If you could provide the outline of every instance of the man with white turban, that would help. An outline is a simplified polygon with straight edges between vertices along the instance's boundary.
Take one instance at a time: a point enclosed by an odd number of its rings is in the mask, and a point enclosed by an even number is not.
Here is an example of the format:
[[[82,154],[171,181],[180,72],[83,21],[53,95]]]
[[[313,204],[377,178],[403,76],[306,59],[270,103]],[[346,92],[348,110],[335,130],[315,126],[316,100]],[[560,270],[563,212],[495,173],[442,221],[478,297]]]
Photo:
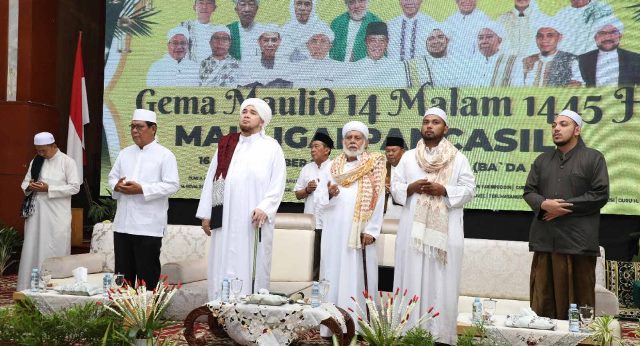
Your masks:
[[[564,38],[560,45],[561,50],[577,55],[583,54],[597,48],[592,38],[595,23],[602,18],[608,17],[614,15],[612,8],[606,1],[596,0],[568,0],[570,5],[559,10],[556,14],[554,18],[564,24]]]
[[[581,74],[587,87],[612,86],[635,86],[640,84],[640,54],[623,49],[619,47],[624,31],[624,24],[618,19],[612,16],[598,20],[594,25],[593,39],[595,40],[598,49],[586,53],[578,57]]]
[[[395,250],[394,286],[402,291],[407,290],[409,296],[418,295],[420,299],[416,308],[410,315],[408,326],[413,327],[420,316],[428,312],[431,306],[440,312],[439,316],[422,324],[439,342],[455,346],[457,338],[456,325],[458,310],[458,300],[464,243],[463,208],[475,195],[475,180],[472,169],[466,157],[450,142],[444,137],[448,131],[448,117],[442,109],[435,107],[427,110],[422,120],[420,132],[422,136],[416,147],[403,155],[392,176],[391,191],[395,201],[404,206],[400,218]]]
[[[538,315],[556,319],[568,319],[568,304],[595,306],[596,260],[599,255],[599,234],[600,210],[609,200],[609,180],[605,158],[599,151],[587,147],[581,137],[582,119],[576,112],[566,109],[556,116],[551,125],[556,150],[540,154],[532,164],[524,189],[523,197],[534,213],[529,235],[529,249],[533,254],[530,284],[531,307]]]
[[[214,26],[209,42],[210,50],[210,56],[203,60],[200,66],[200,86],[213,86],[236,87],[241,79],[240,62],[234,58],[228,53],[231,45],[231,37],[229,29],[225,26]]]
[[[287,59],[283,54],[280,48],[283,41],[281,33],[282,29],[276,25],[272,24],[264,25],[263,32],[258,36],[257,41],[260,51],[260,55],[256,57],[242,60],[241,69],[245,77],[240,81],[240,85],[247,86],[259,85],[273,87],[291,87],[293,83],[291,81],[292,77]]]
[[[292,67],[291,71],[297,71],[291,74],[295,87],[325,87],[329,85],[334,85],[339,81],[343,79],[349,66],[345,63],[334,60],[329,57],[329,52],[332,46],[334,38],[334,34],[329,27],[323,26],[317,26],[311,33],[306,42],[305,54],[309,59],[301,61]]]
[[[42,132],[34,135],[34,145],[37,154],[31,162],[21,186],[26,196],[23,204],[22,215],[25,220],[24,239],[18,272],[17,291],[29,288],[31,269],[40,267],[45,258],[51,257],[69,255],[71,247],[71,196],[77,193],[82,182],[77,170],[75,161],[58,149],[52,134],[48,132]]]
[[[265,134],[265,129],[272,118],[272,110],[266,102],[257,98],[248,98],[242,104],[239,125],[240,133],[234,133],[223,136],[220,140],[207,174],[196,215],[200,219],[204,232],[211,236],[208,265],[208,294],[211,301],[219,296],[223,278],[239,278],[244,282],[241,294],[252,294],[262,288],[269,289],[271,268],[273,231],[275,223],[275,216],[284,192],[286,176],[286,166],[283,152],[278,142]],[[256,232],[260,234],[257,249],[255,273],[252,273],[254,260],[254,251]],[[252,280],[255,276],[255,289],[252,293]]]
[[[147,75],[147,86],[151,87],[170,86],[199,86],[199,64],[191,60],[187,56],[189,49],[189,41],[190,37],[187,29],[183,27],[177,27],[170,30],[167,34],[167,53],[160,59],[152,64],[149,69]]]
[[[117,201],[117,209],[113,224],[114,238],[115,271],[124,275],[128,282],[133,285],[139,280],[145,280],[148,289],[155,288],[160,275],[160,252],[163,236],[167,228],[167,215],[169,204],[169,197],[179,190],[180,186],[176,157],[171,151],[160,144],[155,139],[158,130],[156,112],[144,109],[136,109],[133,114],[130,130],[134,144],[121,150],[108,176],[108,182],[113,191],[112,197]]]
[[[349,308],[358,311],[351,297],[357,297],[359,306],[364,308],[365,272],[367,276],[369,293],[377,292],[378,276],[378,269],[375,239],[379,236],[383,220],[385,193],[386,159],[382,153],[367,151],[369,131],[364,123],[357,121],[351,121],[342,128],[342,140],[343,152],[333,160],[329,175],[319,180],[325,184],[320,184],[316,191],[317,204],[323,209],[322,219],[323,229],[321,249],[320,279],[327,279],[330,283],[330,289],[327,297],[328,301],[345,309]],[[363,269],[363,253],[366,259],[366,272]],[[321,329],[322,336],[327,336],[327,330]],[[354,321],[356,317],[352,312]]]
[[[503,48],[506,46],[506,32],[502,26],[495,22],[487,22],[481,25],[477,33],[478,50],[473,56],[467,67],[467,75],[470,80],[470,85],[475,86],[510,86],[513,80],[517,79],[518,66],[521,66],[516,55],[509,54],[507,50]],[[521,81],[523,76],[519,75]]]

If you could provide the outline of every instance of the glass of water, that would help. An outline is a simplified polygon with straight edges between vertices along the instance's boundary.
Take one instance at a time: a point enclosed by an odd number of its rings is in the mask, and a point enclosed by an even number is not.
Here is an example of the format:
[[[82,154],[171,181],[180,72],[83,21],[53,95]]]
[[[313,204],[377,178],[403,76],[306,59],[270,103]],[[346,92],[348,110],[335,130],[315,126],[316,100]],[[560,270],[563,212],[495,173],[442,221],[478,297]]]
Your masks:
[[[243,284],[243,281],[237,277],[236,277],[230,281],[230,289],[232,296],[230,301],[235,302],[239,301],[239,296],[241,292]]]
[[[319,282],[320,286],[320,290],[321,300],[322,303],[326,303],[327,302],[327,298],[330,288],[330,282],[327,278],[323,279]]]
[[[594,307],[588,306],[589,305],[586,305],[579,307],[579,312],[581,324],[581,328],[584,332],[589,330],[589,325],[593,322],[594,314]]]

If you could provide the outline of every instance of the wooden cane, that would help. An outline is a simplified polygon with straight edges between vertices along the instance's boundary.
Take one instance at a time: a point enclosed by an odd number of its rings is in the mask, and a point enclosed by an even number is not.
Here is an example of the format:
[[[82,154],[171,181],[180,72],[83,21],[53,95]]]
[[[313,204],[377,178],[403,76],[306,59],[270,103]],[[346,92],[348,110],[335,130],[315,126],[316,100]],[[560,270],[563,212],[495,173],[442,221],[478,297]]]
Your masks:
[[[367,273],[366,254],[366,248],[363,240],[362,244],[362,256],[363,264],[364,282],[365,292],[366,290],[368,296],[370,293],[368,287],[368,277]],[[368,323],[370,320],[370,314],[368,306],[365,301],[366,314]],[[366,301],[367,297],[365,297]]]
[[[255,230],[254,235],[254,243],[253,260],[252,281],[252,293],[255,293],[256,267],[256,263],[258,247],[258,243],[261,242],[261,227],[259,227]]]

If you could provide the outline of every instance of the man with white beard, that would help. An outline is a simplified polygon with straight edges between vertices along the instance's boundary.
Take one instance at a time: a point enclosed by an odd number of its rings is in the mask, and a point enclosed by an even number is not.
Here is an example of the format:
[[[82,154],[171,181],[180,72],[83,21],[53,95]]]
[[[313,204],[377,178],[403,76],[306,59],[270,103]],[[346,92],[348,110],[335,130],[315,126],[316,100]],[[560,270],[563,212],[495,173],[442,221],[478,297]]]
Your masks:
[[[457,331],[458,300],[464,243],[463,208],[475,195],[475,179],[468,159],[450,142],[444,137],[448,131],[448,121],[446,113],[441,108],[434,107],[427,110],[421,122],[421,139],[415,148],[405,153],[402,157],[392,176],[391,191],[395,201],[404,205],[401,215],[396,242],[395,255],[394,287],[399,288],[401,292],[407,290],[410,296],[416,295],[420,297],[419,304],[409,318],[408,326],[414,326],[419,317],[423,315],[433,306],[440,312],[439,316],[424,323],[421,327],[426,328],[440,343],[456,345]]]
[[[363,122],[351,121],[342,128],[343,142],[343,153],[335,158],[330,169],[330,175],[319,180],[329,183],[318,185],[316,192],[319,204],[323,209],[323,233],[321,247],[320,279],[327,279],[330,283],[330,289],[327,297],[328,301],[343,308],[357,310],[352,297],[357,297],[359,306],[364,307],[365,273],[367,278],[369,292],[377,292],[377,273],[378,269],[375,240],[379,235],[383,219],[386,168],[384,155],[376,152],[367,152],[369,130]],[[363,253],[366,259],[366,272],[363,269]],[[327,331],[323,329],[321,333],[326,337]],[[352,313],[354,320],[356,316]]]

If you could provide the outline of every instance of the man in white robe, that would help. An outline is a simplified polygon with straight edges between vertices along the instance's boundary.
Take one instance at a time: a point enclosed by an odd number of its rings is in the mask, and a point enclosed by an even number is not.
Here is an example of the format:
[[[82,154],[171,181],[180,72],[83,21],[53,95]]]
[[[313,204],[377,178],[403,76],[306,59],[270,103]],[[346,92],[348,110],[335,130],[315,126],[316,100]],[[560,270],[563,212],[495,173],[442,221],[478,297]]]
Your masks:
[[[312,35],[320,31],[332,31],[324,22],[322,22],[316,14],[316,6],[317,0],[290,0],[290,14],[291,20],[282,26],[282,34],[285,39],[286,44],[283,45],[284,56],[291,62],[297,62],[309,59],[309,55],[307,51],[307,42]]]
[[[275,25],[266,25],[264,31],[260,35],[257,40],[261,52],[260,56],[250,59],[244,59],[241,64],[241,72],[244,77],[240,82],[240,85],[250,87],[254,85],[259,85],[271,87],[293,87],[292,77],[290,74],[289,64],[287,60],[282,54],[280,50],[282,40],[281,29]]]
[[[306,43],[306,54],[310,58],[299,62],[290,69],[297,72],[291,75],[295,87],[322,87],[333,86],[344,78],[346,68],[348,64],[331,59],[328,54],[332,46],[334,35],[332,31],[328,28],[318,27],[315,33],[310,36]]]
[[[509,49],[510,53],[519,56],[527,56],[537,52],[537,48],[534,39],[537,23],[548,16],[540,11],[536,0],[514,0],[514,6],[512,9],[498,17],[497,22],[503,26],[507,34],[503,39],[509,43]]]
[[[450,52],[455,59],[463,59],[472,55],[477,51],[477,47],[475,34],[484,23],[491,20],[483,11],[477,9],[477,0],[455,0],[458,7],[457,11],[445,20],[445,25],[452,29],[450,36],[451,41],[450,46]]]
[[[216,0],[194,0],[193,8],[196,14],[196,19],[182,22],[180,25],[188,30],[190,39],[188,57],[190,60],[199,64],[203,60],[211,55],[209,44],[210,39],[213,33],[214,25],[211,24],[211,17],[216,9]]]
[[[392,59],[403,61],[426,55],[426,48],[424,43],[428,34],[428,30],[435,21],[434,19],[427,15],[420,13],[420,8],[422,4],[422,0],[399,0],[400,6],[404,14],[392,19],[388,22],[389,34],[389,40],[388,57]]]
[[[610,5],[598,0],[570,0],[570,5],[558,11],[554,18],[564,26],[563,31],[564,39],[560,42],[559,49],[572,54],[580,55],[597,48],[592,35],[594,31],[594,25],[599,19],[611,16],[613,16],[613,11]]]
[[[210,301],[219,297],[223,278],[240,278],[243,282],[241,294],[251,294],[262,288],[269,289],[271,268],[273,231],[275,223],[275,216],[284,192],[286,176],[286,166],[282,149],[276,140],[266,135],[264,130],[272,118],[272,113],[268,104],[261,99],[249,98],[242,103],[239,127],[241,132],[224,136],[221,140],[211,162],[200,198],[196,217],[202,220],[202,228],[207,235],[211,235],[208,264],[208,294]],[[222,205],[221,227],[212,229],[212,223],[221,220],[212,220],[212,206]],[[255,232],[261,232],[255,259],[256,270],[253,274]],[[252,278],[255,278],[255,286],[252,292]]]
[[[320,247],[322,227],[322,209],[317,204],[315,191],[319,184],[326,183],[320,180],[329,175],[329,170],[333,161],[328,158],[334,146],[333,140],[327,134],[320,132],[316,132],[310,143],[311,155],[312,161],[306,164],[301,171],[294,187],[294,191],[295,195],[298,200],[304,200],[304,213],[314,215],[315,221],[315,230],[316,234],[314,244],[314,278],[318,278],[320,259]]]
[[[263,33],[265,28],[263,24],[255,22],[255,18],[257,14],[260,4],[260,0],[233,0],[235,4],[234,10],[238,16],[239,20],[228,25],[232,39],[232,45],[230,51],[231,56],[240,61],[259,57],[260,53],[259,47],[256,42],[260,34]]]
[[[517,66],[521,65],[516,56],[508,53],[508,50],[504,49],[505,43],[506,32],[500,24],[493,22],[486,22],[477,33],[478,51],[473,55],[467,68],[467,76],[472,86],[481,86],[485,87],[492,86],[511,86],[513,81],[519,78],[522,79],[522,75],[515,75],[519,70]]]
[[[177,27],[170,30],[167,35],[167,53],[159,60],[153,63],[150,67],[147,74],[147,86],[151,87],[168,86],[199,86],[199,64],[186,57],[189,49],[189,34],[186,28],[181,27]]]
[[[130,126],[133,144],[121,150],[108,176],[108,182],[113,191],[112,198],[117,201],[117,209],[113,224],[114,239],[115,271],[123,274],[131,285],[135,285],[138,280],[144,280],[147,288],[152,289],[156,287],[160,274],[160,251],[164,234],[167,228],[167,215],[170,196],[179,190],[180,186],[177,162],[174,154],[156,141],[157,128],[157,118],[155,112],[143,109],[135,109]]]
[[[407,152],[402,158],[392,177],[392,193],[396,201],[404,205],[400,220],[396,241],[395,256],[394,287],[408,291],[409,296],[419,295],[419,305],[411,315],[406,329],[413,327],[419,318],[432,307],[441,314],[422,325],[441,343],[455,345],[457,338],[458,299],[464,242],[463,215],[463,206],[475,196],[475,180],[472,169],[466,157],[448,141],[444,137],[448,130],[447,117],[444,111],[438,108],[432,108],[426,111],[421,128],[422,139],[415,148]]]
[[[77,193],[82,182],[77,170],[75,161],[58,149],[52,134],[47,132],[42,132],[34,135],[34,143],[37,155],[31,162],[21,186],[26,196],[32,195],[31,200],[32,212],[25,221],[23,246],[19,266],[17,285],[17,291],[27,289],[30,285],[30,276],[32,268],[39,268],[44,260],[49,257],[69,255],[71,244],[71,196]]]
[[[317,190],[319,203],[323,209],[323,233],[321,249],[320,279],[328,279],[331,286],[326,300],[346,310],[350,308],[358,312],[352,297],[356,299],[361,308],[365,308],[363,294],[365,283],[363,265],[363,251],[366,259],[367,288],[372,295],[377,292],[378,270],[375,239],[379,236],[383,219],[384,199],[384,181],[386,173],[385,158],[381,153],[367,151],[369,130],[362,122],[352,121],[344,125],[342,130],[343,142],[343,152],[333,160],[329,176],[322,180],[328,184],[320,184]],[[322,336],[328,336],[327,330],[321,329]],[[357,321],[356,316],[352,311],[352,317]]]

